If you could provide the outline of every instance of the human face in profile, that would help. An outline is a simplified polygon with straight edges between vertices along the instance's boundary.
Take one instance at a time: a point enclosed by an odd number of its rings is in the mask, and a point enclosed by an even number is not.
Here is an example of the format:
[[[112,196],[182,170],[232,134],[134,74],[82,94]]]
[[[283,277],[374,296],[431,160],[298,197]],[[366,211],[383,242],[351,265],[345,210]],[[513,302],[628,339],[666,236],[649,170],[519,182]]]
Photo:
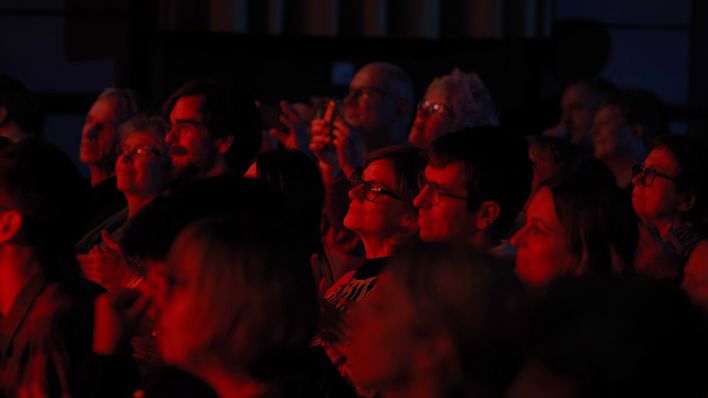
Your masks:
[[[470,241],[478,231],[475,212],[469,212],[467,208],[467,193],[465,185],[466,178],[464,167],[464,163],[460,161],[451,163],[442,167],[427,166],[424,172],[426,184],[412,203],[418,210],[421,241],[444,241],[449,240]]]
[[[167,146],[163,140],[155,134],[148,131],[134,131],[124,138],[118,148],[118,157],[116,165],[117,189],[127,195],[148,198],[157,195],[162,189],[168,178]]]
[[[393,238],[403,236],[416,229],[417,223],[416,218],[395,188],[397,184],[393,166],[389,160],[382,159],[371,162],[363,171],[361,175],[362,183],[352,188],[349,193],[351,201],[348,211],[344,219],[344,226],[353,231],[363,239],[366,247],[370,240],[380,244]]]
[[[632,194],[632,202],[635,213],[644,222],[658,227],[662,230],[681,219],[680,204],[687,197],[679,191],[674,179],[680,175],[681,171],[679,163],[668,149],[660,146],[651,151],[642,165],[643,171],[632,179],[634,187]]]
[[[88,113],[83,126],[80,147],[80,159],[82,163],[91,166],[104,166],[109,165],[112,167],[116,157],[115,150],[119,140],[117,128],[119,119],[119,112],[117,99],[113,97],[105,97],[99,99],[93,104]]]
[[[414,145],[421,148],[429,148],[436,139],[442,136],[458,129],[455,122],[456,116],[455,111],[452,106],[451,95],[444,90],[440,89],[429,89],[426,93],[425,98],[419,103],[414,121],[409,137],[409,141]]]
[[[511,238],[511,243],[517,250],[515,272],[523,282],[533,287],[543,287],[556,278],[573,270],[574,260],[568,235],[557,214],[554,200],[551,190],[547,187],[543,187],[534,195],[529,203],[526,214],[526,224]]]
[[[211,136],[208,130],[201,110],[206,97],[199,95],[181,97],[177,100],[169,116],[169,130],[166,136],[165,140],[169,147],[169,151],[175,175],[180,175],[191,166],[201,173],[206,175],[216,164],[218,154],[217,143]]]

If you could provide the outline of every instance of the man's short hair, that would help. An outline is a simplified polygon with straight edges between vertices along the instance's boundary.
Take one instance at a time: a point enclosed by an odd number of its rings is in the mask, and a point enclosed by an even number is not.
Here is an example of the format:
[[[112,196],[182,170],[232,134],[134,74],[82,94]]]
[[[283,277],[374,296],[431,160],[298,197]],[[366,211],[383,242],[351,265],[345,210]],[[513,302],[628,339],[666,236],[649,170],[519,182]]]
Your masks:
[[[36,97],[31,94],[23,84],[19,81],[6,75],[0,75],[0,106],[5,107],[8,113],[7,118],[8,121],[14,121],[22,132],[33,137],[38,137],[44,128],[45,118],[39,102]]]
[[[22,214],[23,226],[18,239],[35,250],[42,262],[48,265],[56,266],[70,254],[73,259],[73,243],[78,237],[82,213],[88,201],[89,187],[68,156],[52,145],[31,139],[7,146],[0,151],[0,192],[7,203],[2,204]]]
[[[118,127],[122,124],[143,111],[145,107],[144,101],[134,90],[126,88],[108,87],[101,92],[97,98],[96,102],[103,99],[116,99],[116,110],[118,113],[117,123],[116,127]]]
[[[262,141],[260,114],[251,95],[241,88],[235,86],[225,87],[210,79],[200,79],[187,82],[173,93],[165,102],[163,106],[164,117],[169,121],[169,116],[179,98],[190,96],[203,96],[205,99],[200,110],[203,116],[206,127],[213,138],[222,138],[233,137],[233,143],[225,155],[227,162],[240,176],[246,171],[254,159]]]
[[[638,125],[642,127],[642,141],[647,149],[651,146],[655,137],[668,133],[668,123],[665,104],[653,93],[649,91],[641,89],[627,89],[619,91],[608,97],[601,103],[601,107],[609,106],[613,106],[618,108],[627,124],[632,125]]]
[[[464,130],[443,136],[434,142],[429,163],[432,167],[441,168],[456,162],[464,162],[465,178],[465,185],[468,197],[467,208],[470,213],[475,211],[483,201],[496,201],[501,209],[497,219],[489,230],[490,236],[494,239],[501,239],[507,231],[528,199],[533,174],[531,161],[528,156],[528,145],[522,137],[496,126],[484,126]]]

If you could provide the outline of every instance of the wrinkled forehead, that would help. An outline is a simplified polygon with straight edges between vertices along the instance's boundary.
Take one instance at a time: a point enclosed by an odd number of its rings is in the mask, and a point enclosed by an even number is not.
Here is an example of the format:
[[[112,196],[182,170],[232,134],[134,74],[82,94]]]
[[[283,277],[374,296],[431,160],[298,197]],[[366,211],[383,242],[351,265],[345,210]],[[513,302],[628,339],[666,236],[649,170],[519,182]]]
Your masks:
[[[121,145],[131,146],[142,145],[149,145],[161,150],[165,149],[167,145],[163,136],[159,133],[148,130],[139,129],[130,131],[122,135],[121,140]]]
[[[364,87],[369,87],[381,89],[387,91],[395,92],[396,88],[396,84],[390,72],[383,68],[384,67],[368,65],[359,70],[355,75],[350,84],[350,89],[354,89]]]

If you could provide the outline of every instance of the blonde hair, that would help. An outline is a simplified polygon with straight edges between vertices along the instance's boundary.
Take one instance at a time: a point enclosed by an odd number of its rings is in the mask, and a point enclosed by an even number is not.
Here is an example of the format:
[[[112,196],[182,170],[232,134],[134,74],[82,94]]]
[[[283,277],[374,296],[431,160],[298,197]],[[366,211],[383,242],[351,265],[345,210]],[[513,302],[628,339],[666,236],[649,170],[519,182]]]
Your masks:
[[[185,332],[189,340],[184,343],[198,355],[205,355],[218,361],[229,369],[243,371],[261,381],[277,376],[278,371],[288,367],[290,361],[306,350],[316,331],[319,311],[316,290],[311,275],[307,253],[302,249],[298,239],[285,228],[260,220],[253,220],[232,216],[221,216],[205,219],[189,225],[179,236],[170,253],[174,257],[175,247],[190,247],[197,250],[197,261],[191,266],[198,267],[192,286],[193,302],[189,316],[193,327]]]

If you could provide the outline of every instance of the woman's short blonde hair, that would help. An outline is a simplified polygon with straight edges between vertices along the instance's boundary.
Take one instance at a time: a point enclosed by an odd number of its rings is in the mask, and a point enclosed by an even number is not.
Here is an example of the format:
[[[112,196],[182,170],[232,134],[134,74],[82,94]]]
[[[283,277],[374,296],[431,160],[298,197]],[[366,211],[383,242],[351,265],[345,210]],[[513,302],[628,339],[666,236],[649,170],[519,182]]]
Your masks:
[[[191,224],[180,234],[171,251],[172,257],[176,246],[191,246],[199,253],[195,265],[199,271],[195,273],[197,280],[191,282],[193,298],[190,317],[192,328],[184,333],[189,341],[185,342],[189,347],[235,371],[242,371],[257,379],[266,381],[292,366],[293,358],[297,358],[306,351],[316,331],[319,311],[316,289],[311,274],[308,255],[291,229],[274,223],[233,216],[221,216],[204,219]]]

